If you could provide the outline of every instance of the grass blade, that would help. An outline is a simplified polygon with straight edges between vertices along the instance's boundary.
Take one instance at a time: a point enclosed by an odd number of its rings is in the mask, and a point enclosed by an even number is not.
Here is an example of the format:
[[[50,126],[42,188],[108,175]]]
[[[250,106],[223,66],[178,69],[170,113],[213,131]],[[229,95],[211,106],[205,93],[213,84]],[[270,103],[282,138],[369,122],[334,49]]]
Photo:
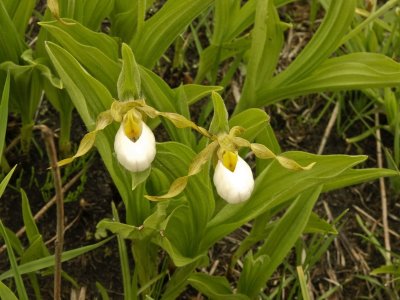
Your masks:
[[[11,267],[11,276],[13,276],[15,280],[16,285],[19,299],[24,300],[28,300],[28,298],[23,282],[19,268],[9,239],[4,226],[1,220],[0,221],[0,232],[3,237],[6,246]]]
[[[18,266],[18,271],[20,275],[38,271],[47,268],[54,266],[54,255],[40,259]],[[63,252],[62,257],[62,262],[68,261],[83,254],[91,251],[103,245],[112,239],[111,237],[94,244],[75,249]],[[9,270],[0,275],[0,280],[3,280],[12,277],[14,274],[13,270]]]
[[[18,299],[15,295],[5,284],[0,281],[0,299],[14,300],[18,300]]]
[[[7,75],[3,90],[2,96],[0,104],[0,161],[2,156],[5,139],[7,126],[8,114],[9,90],[10,92],[10,75],[8,72]]]
[[[11,177],[17,166],[16,164],[13,168],[6,176],[2,181],[0,184],[0,198],[4,192],[5,189],[8,184],[8,183],[11,178]]]
[[[307,284],[304,272],[302,266],[297,266],[297,270],[298,278],[300,285],[302,296],[304,300],[309,300],[311,299],[307,285]]]
[[[124,299],[128,300],[132,300],[137,299],[136,294],[135,296],[132,292],[131,277],[131,272],[129,266],[129,262],[127,248],[125,242],[121,235],[117,235],[118,243],[118,249],[119,251],[121,268],[123,280],[124,298]],[[112,203],[112,210],[113,218],[118,222],[119,222],[119,218],[117,210],[114,203]]]

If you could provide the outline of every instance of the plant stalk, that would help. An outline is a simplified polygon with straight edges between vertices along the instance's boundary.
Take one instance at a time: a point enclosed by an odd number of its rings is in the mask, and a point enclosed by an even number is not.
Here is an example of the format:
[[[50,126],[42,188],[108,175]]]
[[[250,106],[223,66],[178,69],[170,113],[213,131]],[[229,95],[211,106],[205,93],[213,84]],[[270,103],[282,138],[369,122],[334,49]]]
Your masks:
[[[55,260],[54,283],[54,300],[61,300],[61,280],[62,264],[61,257],[63,249],[64,237],[64,204],[61,175],[60,174],[60,170],[57,164],[57,154],[54,139],[54,135],[51,129],[44,125],[39,125],[34,127],[36,129],[40,129],[42,133],[43,140],[45,141],[46,147],[50,162],[50,167],[52,172],[54,183],[56,195],[57,224],[55,246]]]
[[[384,177],[379,178],[381,201],[382,217],[383,231],[384,235],[385,255],[385,259],[386,265],[391,265],[391,247],[389,230],[388,215],[387,206],[388,208],[386,190]],[[377,128],[376,135],[377,163],[379,168],[383,168],[382,148],[381,141],[382,143],[381,137],[381,133],[379,127]],[[375,125],[380,125],[378,113],[375,113]],[[391,277],[390,274],[386,274],[386,282],[388,285],[391,281]]]

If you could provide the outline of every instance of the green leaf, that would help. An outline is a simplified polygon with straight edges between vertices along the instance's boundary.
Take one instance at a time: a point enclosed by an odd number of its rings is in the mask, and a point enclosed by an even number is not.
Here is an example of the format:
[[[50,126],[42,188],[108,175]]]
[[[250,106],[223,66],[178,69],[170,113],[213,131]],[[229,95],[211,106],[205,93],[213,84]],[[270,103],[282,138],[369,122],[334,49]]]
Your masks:
[[[119,77],[117,86],[118,88],[118,96],[119,100],[124,100],[139,99],[141,96],[141,85],[140,72],[137,64],[131,49],[127,44],[122,44],[122,69]]]
[[[47,79],[47,81],[53,85],[55,87],[62,90],[63,86],[61,80],[54,75],[52,71],[47,65],[49,62],[47,59],[43,58],[34,58],[34,54],[32,49],[27,49],[29,50],[26,50],[22,53],[21,58],[30,66],[34,67],[37,72]]]
[[[1,220],[0,221],[0,233],[2,236],[4,240],[7,250],[9,260],[11,267],[11,273],[14,278],[16,285],[19,299],[23,300],[27,300],[28,298],[24,285],[18,265],[13,251],[12,246],[8,237],[4,226]],[[5,181],[3,180],[2,184]]]
[[[119,47],[117,41],[112,37],[106,34],[93,31],[73,20],[63,19],[64,23],[57,21],[40,22],[40,26],[46,29],[65,49],[73,54],[73,48],[77,46],[68,45],[68,42],[73,42],[74,44],[82,46],[86,50],[92,51],[92,48],[97,48],[100,55],[91,59],[99,59],[105,56],[114,61],[118,60]],[[76,50],[79,54],[86,55],[84,50],[81,48]],[[98,66],[99,68],[106,67],[106,65]]]
[[[243,127],[246,131],[240,136],[249,141],[253,141],[258,135],[268,124],[270,118],[267,113],[263,110],[255,108],[250,108],[234,116],[229,120],[229,124],[230,128],[237,126]]]
[[[89,0],[85,1],[74,2],[75,5],[79,5],[83,6],[82,11],[82,23],[87,27],[93,30],[99,30],[104,19],[109,16],[114,6],[114,0],[107,1],[99,0]]]
[[[124,239],[139,239],[143,237],[144,233],[141,227],[138,227],[118,222],[118,221],[107,219],[103,219],[98,223],[96,227],[101,230],[108,230]]]
[[[400,64],[389,58],[381,54],[365,53],[355,53],[329,59],[325,62],[307,77],[296,82],[283,84],[278,87],[268,87],[261,90],[257,98],[256,105],[262,106],[271,104],[282,99],[313,93],[325,91],[332,91],[362,89],[395,86],[400,84]]]
[[[201,82],[210,70],[214,71],[213,72],[213,76],[215,77],[217,72],[217,68],[220,62],[227,60],[229,58],[240,54],[247,50],[250,46],[249,38],[246,36],[226,44],[220,46],[211,44],[211,45],[202,51],[201,50],[200,57],[199,69],[197,73],[195,81],[197,83]],[[212,82],[215,82],[216,78],[212,78]]]
[[[190,23],[195,18],[209,6],[213,3],[213,0],[188,0],[184,1],[180,0],[168,0],[158,12],[144,23],[140,31],[136,33],[130,44],[134,52],[138,62],[145,67],[152,68],[154,65],[175,39]]]
[[[7,11],[2,1],[0,1],[0,45],[2,45],[0,48],[0,62],[6,61],[10,61],[18,63],[19,57],[23,51],[25,47],[22,40]]]
[[[199,174],[192,176],[186,188],[183,193],[184,197],[179,204],[185,204],[176,211],[169,221],[165,231],[164,236],[159,238],[159,242],[170,251],[174,263],[183,262],[182,257],[191,258],[183,261],[186,263],[199,256],[199,244],[198,240],[191,237],[196,236],[202,237],[204,232],[206,225],[214,210],[215,205],[208,169],[208,165]],[[164,173],[170,181],[187,174],[189,166],[196,154],[188,147],[178,143],[172,142],[157,144],[157,155],[154,162],[154,166]]]
[[[152,106],[158,110],[162,112],[176,112],[183,113],[179,110],[178,112],[179,106],[174,103],[176,96],[175,92],[167,84],[167,83],[154,73],[146,68],[139,66],[142,85],[142,92],[145,97],[146,101]],[[181,129],[179,130],[172,124],[169,121],[161,120],[168,133],[172,140],[178,141],[183,143],[187,145],[192,145],[194,142],[194,137],[192,133],[189,129],[183,130]]]
[[[325,183],[323,189],[324,193],[333,190],[342,188],[351,185],[359,184],[360,183],[377,179],[381,177],[388,177],[395,176],[399,177],[399,172],[394,170],[386,169],[373,168],[369,169],[351,169],[347,170],[341,174],[341,176]]]
[[[20,113],[22,121],[21,138],[23,150],[26,152],[29,148],[31,137],[34,116],[40,101],[42,94],[41,74],[39,69],[32,64],[28,65],[18,65],[10,61],[0,64],[0,68],[8,70],[12,76],[13,80],[11,81],[13,87],[11,90],[10,98],[14,100],[10,102],[12,109]]]
[[[18,300],[18,299],[15,295],[5,284],[0,281],[0,299],[14,300]]]
[[[326,221],[322,219],[316,214],[312,212],[309,219],[307,224],[304,230],[304,233],[311,233],[330,234],[337,235],[338,233],[334,226],[330,224]]]
[[[207,274],[199,273],[193,273],[188,279],[189,284],[197,290],[206,296],[210,299],[216,299],[227,300],[231,299],[248,300],[249,298],[242,294],[234,294],[226,277],[220,276],[212,276]]]
[[[71,98],[71,99],[87,126],[93,126],[98,112],[104,111],[111,106],[113,100],[111,95],[105,87],[99,82],[88,74],[80,65],[72,55],[58,45],[48,42],[46,48],[51,59],[56,69],[63,81]],[[90,104],[91,109],[87,108]],[[82,99],[87,99],[86,101],[82,101]]]
[[[265,283],[270,277],[288,253],[302,233],[307,223],[312,210],[320,194],[322,186],[306,190],[300,195],[294,201],[281,219],[277,223],[256,254],[256,257],[261,257],[265,255],[269,257],[270,261],[263,270],[262,274],[258,274],[260,278],[256,278],[260,285],[253,289],[257,292],[262,287],[261,283]],[[251,295],[256,295],[256,292]]]
[[[187,279],[195,272],[196,268],[201,266],[207,264],[207,258],[205,256],[202,260],[198,260],[190,264],[180,268],[177,268],[171,277],[168,281],[165,291],[162,296],[161,300],[178,299],[179,295],[184,291],[187,284]]]
[[[46,31],[50,33],[53,38],[62,48],[68,52],[86,68],[89,73],[106,86],[109,92],[113,95],[117,96],[117,81],[120,70],[120,66],[118,62],[118,46],[115,40],[106,34],[94,32],[71,20],[64,20],[71,23],[67,25],[60,22],[41,22],[40,24]],[[50,42],[46,42],[47,46]]]
[[[174,90],[181,88],[183,89],[186,96],[187,101],[188,105],[191,105],[195,103],[202,98],[208,95],[212,92],[217,92],[222,90],[222,87],[218,86],[211,86],[192,84],[186,84],[188,85],[183,85],[178,88]]]
[[[8,72],[2,93],[2,95],[0,105],[0,161],[2,158],[3,151],[5,140],[7,127],[8,113],[9,92],[10,90],[10,75]]]
[[[120,234],[117,236],[118,242],[118,249],[120,257],[120,262],[123,280],[124,298],[125,299],[129,300],[130,299],[134,299],[132,291],[131,280],[131,273],[128,256],[128,253],[124,238]],[[112,202],[112,211],[113,217],[118,223],[119,221],[119,217],[118,212],[115,206],[114,202]]]
[[[252,43],[249,55],[249,61],[247,65],[247,74],[240,101],[237,109],[240,110],[242,106],[242,103],[247,107],[255,106],[256,94],[261,86],[269,85],[270,80],[276,67],[279,56],[283,43],[283,33],[280,24],[279,16],[272,0],[257,0],[255,21],[254,28],[252,32]]]
[[[342,37],[346,34],[352,21],[356,6],[356,0],[336,0],[334,1],[330,1],[330,5],[322,22],[317,31],[307,45],[290,65],[287,69],[274,78],[269,84],[274,87],[286,86],[300,81],[304,78],[308,76],[311,72],[315,70],[340,46]]]
[[[30,243],[29,247],[25,250],[21,257],[21,259],[20,264],[24,264],[29,262],[36,261],[36,260],[50,255],[49,251],[48,250],[45,245],[45,244],[41,235],[37,235]]]
[[[24,248],[20,240],[14,231],[11,230],[6,227],[5,228],[6,232],[12,246],[17,255],[20,256],[23,254],[24,250]]]
[[[98,290],[101,296],[102,300],[110,300],[110,299],[107,292],[106,288],[99,282],[96,282],[96,287]]]
[[[302,266],[297,266],[297,272],[301,290],[302,296],[304,300],[311,300],[310,292],[308,288],[307,280],[304,273]]]
[[[112,12],[110,16],[111,24],[111,33],[113,36],[117,36],[121,38],[123,42],[129,42],[135,34],[143,25],[146,9],[150,8],[155,0],[141,0],[132,2],[128,0],[115,0],[115,4]]]
[[[223,133],[229,133],[228,114],[223,98],[218,93],[214,92],[213,91],[211,95],[212,99],[214,108],[214,114],[210,124],[210,128],[209,130],[211,134],[217,135]]]
[[[0,185],[0,199],[3,194],[7,186],[9,181],[15,170],[17,166],[18,165],[15,165],[4,178],[1,182]]]
[[[21,39],[24,39],[25,31],[26,33],[28,23],[31,16],[37,0],[21,0],[19,1],[3,1],[10,17],[12,20],[16,29],[18,32]]]
[[[400,266],[398,265],[386,265],[377,268],[371,271],[371,275],[389,274],[392,274],[397,276],[400,275]]]
[[[262,255],[256,258],[254,257],[252,252],[249,252],[244,260],[242,273],[241,272],[238,284],[238,292],[242,293],[246,295],[251,299],[255,298],[255,297],[260,291],[260,287],[265,286],[265,281],[262,275],[263,275],[265,269],[270,262],[270,258],[266,255]]]
[[[54,266],[54,255],[39,259],[35,261],[29,262],[18,266],[17,271],[21,275],[34,272]],[[83,254],[91,251],[103,245],[112,239],[108,238],[93,245],[91,245],[63,252],[62,257],[62,262],[68,261]],[[0,275],[0,281],[14,276],[14,270],[8,270]]]
[[[29,201],[25,192],[22,188],[20,191],[21,192],[22,204],[22,211],[24,223],[26,230],[27,236],[29,240],[30,244],[31,243],[38,238],[36,237],[40,236],[40,234],[34,219],[30,208]]]

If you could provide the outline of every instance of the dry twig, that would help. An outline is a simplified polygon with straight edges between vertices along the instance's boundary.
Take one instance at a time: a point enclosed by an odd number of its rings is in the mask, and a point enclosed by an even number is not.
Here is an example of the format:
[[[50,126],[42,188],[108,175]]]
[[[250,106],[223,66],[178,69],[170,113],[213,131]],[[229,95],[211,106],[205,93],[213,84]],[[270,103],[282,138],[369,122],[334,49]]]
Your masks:
[[[53,177],[56,194],[57,218],[57,224],[55,246],[55,259],[54,282],[54,299],[61,299],[61,282],[62,262],[61,258],[63,249],[64,235],[64,196],[62,186],[62,182],[61,177],[60,170],[57,163],[58,161],[55,143],[54,140],[54,135],[51,129],[45,125],[38,125],[33,128],[40,130],[46,145],[46,149],[49,157],[51,169]]]
[[[389,229],[388,219],[387,204],[387,197],[385,184],[384,177],[379,177],[380,191],[381,200],[382,216],[382,220],[384,236],[384,243],[386,252],[385,253],[385,257],[386,265],[391,265],[391,252],[390,254],[391,249]],[[376,111],[375,116],[375,125],[377,129],[376,132],[376,141],[377,163],[379,168],[383,168],[382,148],[381,139],[381,133],[379,127],[380,123],[379,119],[379,115]],[[389,273],[386,277],[386,282],[388,283],[391,281]]]
[[[338,101],[337,100],[335,106],[328,123],[321,141],[317,154],[322,154],[324,150],[326,143],[329,137],[333,127],[336,121],[339,111],[340,106],[340,102]]]

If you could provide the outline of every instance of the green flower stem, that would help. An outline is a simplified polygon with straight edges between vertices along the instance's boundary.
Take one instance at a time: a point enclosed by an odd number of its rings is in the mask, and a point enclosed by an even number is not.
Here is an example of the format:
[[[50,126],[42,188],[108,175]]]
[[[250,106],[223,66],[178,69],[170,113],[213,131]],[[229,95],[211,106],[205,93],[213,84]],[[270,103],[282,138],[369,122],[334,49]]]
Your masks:
[[[137,272],[140,286],[144,287],[148,282],[158,274],[157,269],[157,252],[155,246],[148,240],[136,240],[132,242],[132,251],[135,263],[135,271]],[[151,293],[150,288],[148,288],[144,291],[142,293],[150,295]]]

